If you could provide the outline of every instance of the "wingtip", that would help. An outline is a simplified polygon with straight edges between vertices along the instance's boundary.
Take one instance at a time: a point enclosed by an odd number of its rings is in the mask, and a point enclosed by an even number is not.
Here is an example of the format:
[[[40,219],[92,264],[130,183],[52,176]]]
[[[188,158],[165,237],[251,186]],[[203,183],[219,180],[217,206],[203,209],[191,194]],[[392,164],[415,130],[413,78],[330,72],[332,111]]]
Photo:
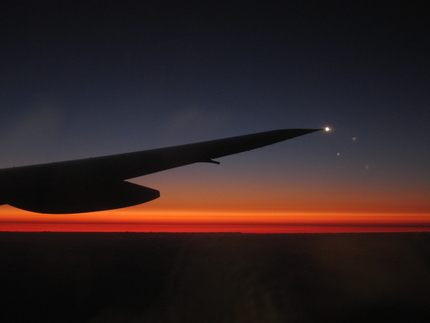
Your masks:
[[[327,126],[323,128],[314,129],[310,129],[308,130],[312,132],[321,131],[328,132],[332,131],[332,128]]]
[[[329,127],[323,127],[325,128],[309,129],[303,129],[306,130],[310,133],[320,131],[329,132],[333,130]]]

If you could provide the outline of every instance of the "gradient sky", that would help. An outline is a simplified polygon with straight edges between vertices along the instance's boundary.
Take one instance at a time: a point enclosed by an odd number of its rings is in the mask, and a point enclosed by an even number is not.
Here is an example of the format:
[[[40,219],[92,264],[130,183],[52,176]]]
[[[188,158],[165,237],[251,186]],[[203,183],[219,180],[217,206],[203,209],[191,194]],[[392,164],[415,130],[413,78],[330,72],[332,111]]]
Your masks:
[[[347,225],[419,227],[430,228],[430,38],[429,9],[425,2],[359,1],[267,1],[261,2],[205,1],[109,1],[5,1],[0,6],[0,114],[0,168],[97,156],[155,148],[283,128],[309,128],[332,127],[332,133],[319,132],[254,151],[219,159],[220,165],[196,164],[132,180],[137,183],[160,190],[161,198],[146,204],[121,210],[77,215],[42,215],[21,211],[5,205],[0,207],[0,230],[66,230],[211,231],[224,231],[263,232],[294,232],[294,225],[334,226],[343,228]]]

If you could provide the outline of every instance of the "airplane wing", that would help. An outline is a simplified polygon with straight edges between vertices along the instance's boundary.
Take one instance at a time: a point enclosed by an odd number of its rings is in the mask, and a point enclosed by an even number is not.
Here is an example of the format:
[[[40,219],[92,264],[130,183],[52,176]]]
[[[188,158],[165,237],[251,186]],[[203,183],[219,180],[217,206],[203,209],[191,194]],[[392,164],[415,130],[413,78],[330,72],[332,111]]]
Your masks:
[[[0,169],[0,204],[8,204],[25,210],[42,213],[79,213],[112,209],[130,206],[144,203],[159,197],[159,191],[125,181],[125,180],[169,169],[199,162],[205,162],[218,163],[214,159],[258,148],[324,129],[283,129],[221,139],[157,149],[100,157],[4,169]]]

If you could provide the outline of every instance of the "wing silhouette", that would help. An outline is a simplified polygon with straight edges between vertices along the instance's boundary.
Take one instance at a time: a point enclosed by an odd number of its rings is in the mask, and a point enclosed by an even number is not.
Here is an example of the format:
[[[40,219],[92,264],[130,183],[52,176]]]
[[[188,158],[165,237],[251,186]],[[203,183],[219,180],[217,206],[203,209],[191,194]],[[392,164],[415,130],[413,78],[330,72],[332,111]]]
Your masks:
[[[53,163],[2,169],[0,171],[0,204],[8,204],[18,208],[34,212],[63,214],[68,213],[77,213],[106,210],[130,206],[144,203],[159,197],[159,191],[125,181],[129,179],[198,162],[208,162],[217,163],[214,159],[258,148],[324,129],[282,129],[222,139],[157,149],[100,157]]]

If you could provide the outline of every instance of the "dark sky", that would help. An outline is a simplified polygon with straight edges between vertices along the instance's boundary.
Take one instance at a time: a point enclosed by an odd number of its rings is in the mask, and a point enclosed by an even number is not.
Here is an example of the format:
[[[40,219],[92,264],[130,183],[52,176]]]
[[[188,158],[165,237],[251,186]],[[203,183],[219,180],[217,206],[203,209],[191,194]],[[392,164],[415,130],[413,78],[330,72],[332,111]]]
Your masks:
[[[334,129],[330,134],[318,133],[261,150],[222,160],[223,169],[201,179],[220,187],[264,186],[287,191],[298,185],[301,194],[316,195],[323,189],[327,193],[320,198],[346,194],[353,202],[350,207],[394,204],[403,210],[430,212],[430,81],[430,10],[424,1],[153,1],[3,1],[0,10],[0,135],[1,167],[6,167],[125,152],[219,138],[281,128],[320,128],[328,125]],[[179,182],[183,190],[198,190],[200,176],[213,170],[207,165],[193,172],[192,167],[153,179],[152,187],[165,189]],[[343,203],[332,201],[333,210]],[[408,198],[400,204],[400,196]]]

